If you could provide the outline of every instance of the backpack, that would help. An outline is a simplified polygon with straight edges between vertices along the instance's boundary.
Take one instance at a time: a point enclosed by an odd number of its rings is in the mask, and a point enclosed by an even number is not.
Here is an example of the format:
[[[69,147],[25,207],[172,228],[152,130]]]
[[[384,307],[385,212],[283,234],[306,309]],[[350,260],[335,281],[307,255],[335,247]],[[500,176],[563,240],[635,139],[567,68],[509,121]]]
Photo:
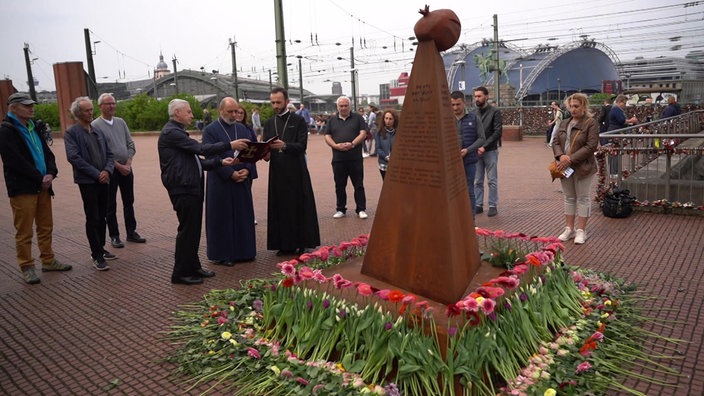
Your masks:
[[[561,111],[563,116],[562,119],[564,120],[570,118],[571,118],[571,114],[568,109],[564,109],[562,110]]]

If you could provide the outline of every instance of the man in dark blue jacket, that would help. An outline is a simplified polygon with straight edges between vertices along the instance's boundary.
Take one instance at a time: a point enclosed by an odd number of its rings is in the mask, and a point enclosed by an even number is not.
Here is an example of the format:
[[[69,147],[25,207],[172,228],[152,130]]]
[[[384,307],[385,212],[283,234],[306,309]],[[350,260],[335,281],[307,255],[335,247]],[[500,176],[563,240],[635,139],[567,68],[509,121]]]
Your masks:
[[[216,157],[205,161],[199,156],[210,156],[232,150],[243,150],[248,147],[245,139],[234,140],[229,143],[223,142],[204,144],[190,138],[185,129],[193,121],[193,114],[188,102],[181,99],[173,99],[168,106],[170,120],[164,125],[158,140],[158,150],[161,172],[161,180],[168,193],[179,222],[174,254],[175,261],[171,279],[172,283],[192,285],[202,283],[202,278],[215,276],[214,272],[202,268],[198,254],[202,225],[203,189],[203,170],[209,170],[222,166],[230,166],[236,162],[230,157],[223,159]]]
[[[15,240],[17,261],[25,281],[30,284],[40,283],[40,278],[36,275],[32,251],[33,227],[36,223],[37,242],[43,271],[71,271],[72,265],[59,263],[55,258],[52,246],[53,219],[51,198],[54,194],[51,184],[58,173],[54,155],[38,132],[33,121],[35,101],[27,94],[15,93],[8,98],[8,113],[0,128],[0,156],[3,162],[4,178],[13,213],[13,222],[16,229]]]
[[[77,97],[71,105],[70,111],[77,122],[66,130],[64,138],[65,148],[68,161],[73,167],[74,182],[78,184],[83,204],[86,221],[85,227],[94,267],[101,272],[110,269],[105,260],[113,260],[118,258],[104,249],[106,229],[106,219],[109,191],[110,178],[114,169],[113,155],[102,132],[92,127],[93,115],[93,103],[89,97]]]
[[[474,112],[467,112],[465,96],[462,91],[453,91],[451,94],[451,106],[457,121],[457,129],[460,145],[460,153],[463,160],[473,217],[476,210],[476,203],[474,191],[474,182],[476,170],[476,164],[478,161],[478,149],[483,146],[486,140],[482,123]]]

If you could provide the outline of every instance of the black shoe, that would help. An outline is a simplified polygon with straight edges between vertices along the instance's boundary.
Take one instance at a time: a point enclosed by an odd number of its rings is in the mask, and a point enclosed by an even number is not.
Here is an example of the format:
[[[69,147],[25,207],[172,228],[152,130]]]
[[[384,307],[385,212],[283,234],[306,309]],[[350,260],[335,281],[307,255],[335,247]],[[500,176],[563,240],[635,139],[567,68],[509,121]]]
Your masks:
[[[141,243],[145,243],[146,241],[146,239],[142,237],[135,231],[131,233],[128,233],[126,240],[130,242]]]
[[[119,236],[113,236],[115,237],[111,237],[111,244],[113,248],[122,248],[124,247],[124,243],[120,240]]]
[[[177,284],[194,285],[203,283],[203,279],[198,277],[173,277],[172,276],[171,281],[173,284]]]
[[[106,250],[103,250],[103,258],[106,260],[116,260],[118,257],[115,255],[111,253]]]
[[[498,215],[496,214],[498,213],[496,208],[494,207],[490,207],[488,212],[488,216],[491,217]]]
[[[203,269],[204,268],[202,268],[197,271],[196,272],[197,275],[202,278],[208,278],[213,277],[215,276],[215,272]]]
[[[294,250],[280,250],[275,254],[278,256],[292,255],[296,254],[296,251]]]
[[[96,259],[94,260],[93,261],[93,266],[99,271],[104,271],[109,270],[110,267],[108,265],[105,260]]]
[[[231,261],[223,260],[215,260],[211,262],[214,263],[212,264],[224,266],[231,267],[235,265],[235,262]]]
[[[305,253],[311,253],[312,251],[311,249],[303,248],[298,248],[294,253],[298,255],[301,255]]]
[[[479,214],[483,213],[483,207],[481,206],[476,206],[475,210],[475,214]]]

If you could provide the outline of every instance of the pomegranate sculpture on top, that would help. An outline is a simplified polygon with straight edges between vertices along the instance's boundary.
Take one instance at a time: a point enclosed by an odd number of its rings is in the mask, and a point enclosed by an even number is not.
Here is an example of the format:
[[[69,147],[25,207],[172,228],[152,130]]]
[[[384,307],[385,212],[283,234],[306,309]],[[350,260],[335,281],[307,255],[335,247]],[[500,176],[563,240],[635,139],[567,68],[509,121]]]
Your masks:
[[[432,40],[434,41],[438,51],[444,51],[452,47],[458,41],[461,31],[461,24],[458,17],[452,10],[446,9],[439,9],[431,12],[427,4],[424,9],[418,11],[424,16],[414,25],[414,31],[416,38],[420,41],[425,41]]]

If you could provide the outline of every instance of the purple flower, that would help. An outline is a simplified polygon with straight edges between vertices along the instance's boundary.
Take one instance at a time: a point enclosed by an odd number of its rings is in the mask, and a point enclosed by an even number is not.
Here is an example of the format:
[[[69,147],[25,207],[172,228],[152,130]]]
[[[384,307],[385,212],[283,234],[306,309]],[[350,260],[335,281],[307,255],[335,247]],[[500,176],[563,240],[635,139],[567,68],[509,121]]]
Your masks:
[[[384,391],[385,390],[387,395],[390,396],[401,396],[401,393],[398,387],[395,383],[389,383],[388,385],[384,387]]]
[[[339,317],[343,319],[346,317],[346,312],[344,310],[340,310],[338,314]]]
[[[492,321],[495,321],[496,320],[496,316],[495,312],[491,312],[488,316]]]
[[[309,382],[305,379],[301,377],[297,377],[296,380],[298,382],[303,385],[308,385]]]
[[[263,308],[263,303],[261,300],[257,299],[258,300],[253,301],[252,305],[253,309],[257,312],[262,312]]]
[[[313,306],[313,303],[311,301],[307,301],[306,304],[306,306],[308,310],[312,310]]]
[[[328,309],[330,305],[330,301],[327,299],[325,299],[322,304],[323,308]]]
[[[449,328],[448,335],[451,336],[451,337],[455,335],[457,331],[457,328],[454,326],[452,326]]]
[[[289,370],[285,369],[283,371],[282,369],[280,376],[283,377],[287,378],[291,378],[293,377],[293,373]]]
[[[511,311],[512,307],[510,303],[511,302],[506,301],[504,305],[504,306],[507,311]]]
[[[526,293],[524,292],[523,291],[520,295],[520,300],[523,302],[527,301],[528,297]]]
[[[393,326],[394,325],[390,322],[386,322],[385,326],[385,330],[391,330],[391,329]]]

